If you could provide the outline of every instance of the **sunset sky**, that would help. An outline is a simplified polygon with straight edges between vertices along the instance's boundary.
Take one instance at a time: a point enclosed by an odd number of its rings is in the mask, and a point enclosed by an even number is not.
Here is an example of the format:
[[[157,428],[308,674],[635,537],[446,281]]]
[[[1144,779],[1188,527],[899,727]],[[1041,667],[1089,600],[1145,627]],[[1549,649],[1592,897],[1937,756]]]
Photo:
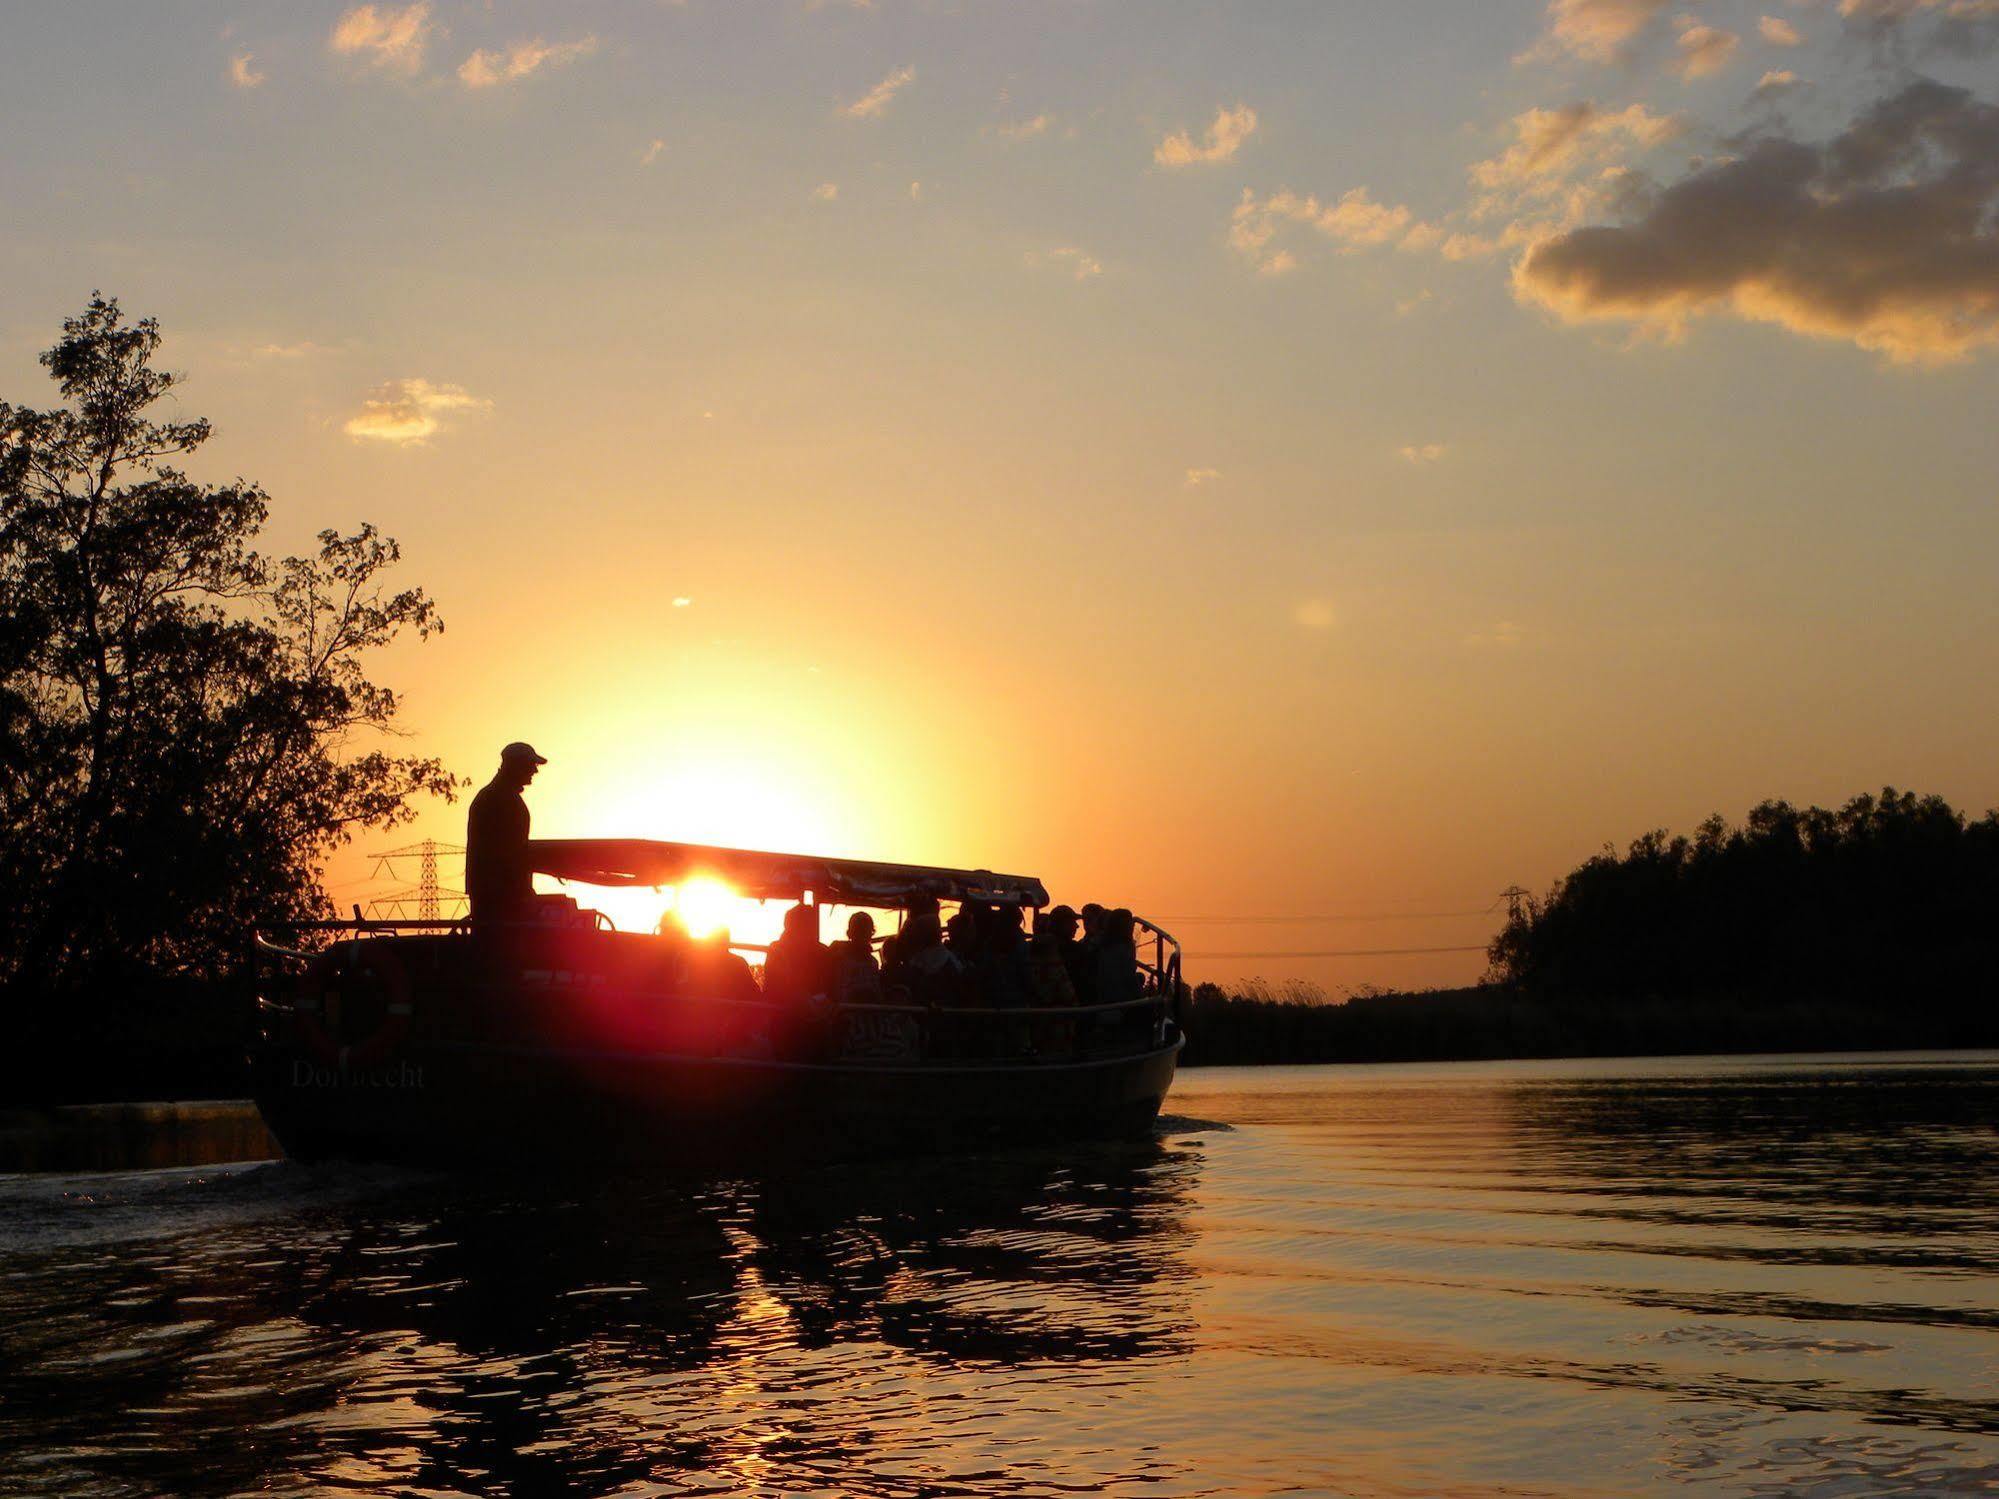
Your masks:
[[[272,550],[371,519],[397,538],[448,629],[380,660],[415,746],[483,783],[503,742],[528,738],[552,761],[529,794],[538,835],[650,835],[1037,872],[1059,899],[1132,905],[1207,954],[1478,945],[1502,887],[1540,887],[1603,844],[1776,796],[1823,803],[1890,781],[1981,811],[1999,800],[1999,6],[1988,0],[1322,0],[1318,3],[465,3],[426,4],[10,5],[0,12],[0,397],[53,402],[35,357],[96,286],[163,322],[184,408],[217,425],[200,471],[254,477],[273,494]],[[1192,976],[1397,985],[1471,980],[1480,955],[1200,958]],[[329,876],[343,902],[376,894],[362,850],[462,836],[462,804],[343,854]]]

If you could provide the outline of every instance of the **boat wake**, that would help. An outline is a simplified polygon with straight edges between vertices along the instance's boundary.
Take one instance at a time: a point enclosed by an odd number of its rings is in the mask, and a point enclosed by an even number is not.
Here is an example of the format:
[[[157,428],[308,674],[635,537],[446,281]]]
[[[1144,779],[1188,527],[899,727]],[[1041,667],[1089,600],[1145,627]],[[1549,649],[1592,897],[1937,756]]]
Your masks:
[[[311,1166],[289,1161],[259,1161],[197,1167],[110,1172],[0,1175],[0,1260],[52,1250],[134,1241],[201,1232],[331,1207],[397,1192],[426,1179],[423,1172],[403,1167],[338,1163]]]

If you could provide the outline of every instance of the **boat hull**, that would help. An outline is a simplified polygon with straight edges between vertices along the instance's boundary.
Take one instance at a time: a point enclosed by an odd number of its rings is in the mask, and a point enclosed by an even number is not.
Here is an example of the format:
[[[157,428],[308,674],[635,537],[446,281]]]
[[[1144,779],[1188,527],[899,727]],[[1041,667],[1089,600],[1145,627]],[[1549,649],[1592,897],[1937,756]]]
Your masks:
[[[253,1058],[257,1101],[273,1133],[291,1156],[428,1163],[457,1161],[612,1160],[694,1168],[809,1163],[970,1149],[1035,1140],[1131,1136],[1149,1131],[1173,1078],[1182,1039],[1173,1031],[1166,1043],[1140,1053],[1051,1062],[868,1064],[632,1053],[452,1041],[411,1046],[382,1066],[352,1070],[321,1065],[284,1046],[268,1046]]]

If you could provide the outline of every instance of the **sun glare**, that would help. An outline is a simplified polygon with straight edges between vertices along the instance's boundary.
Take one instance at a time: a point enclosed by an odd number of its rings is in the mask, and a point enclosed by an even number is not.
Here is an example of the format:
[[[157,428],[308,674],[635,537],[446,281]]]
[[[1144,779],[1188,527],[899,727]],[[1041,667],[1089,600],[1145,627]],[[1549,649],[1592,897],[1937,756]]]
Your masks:
[[[706,937],[730,926],[746,902],[728,885],[716,879],[702,877],[690,880],[672,892],[669,906],[678,916],[691,936]]]

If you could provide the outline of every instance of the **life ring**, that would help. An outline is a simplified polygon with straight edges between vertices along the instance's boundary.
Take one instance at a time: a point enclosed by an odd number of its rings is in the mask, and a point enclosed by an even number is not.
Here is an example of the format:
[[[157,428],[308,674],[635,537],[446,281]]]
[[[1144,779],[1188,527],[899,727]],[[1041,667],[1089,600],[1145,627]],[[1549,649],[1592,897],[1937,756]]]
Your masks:
[[[321,953],[313,959],[302,978],[294,1003],[294,1023],[301,1042],[320,1064],[341,1069],[374,1067],[389,1058],[408,1036],[414,1011],[413,994],[406,971],[394,953],[377,941],[366,941]],[[328,1027],[327,1020],[337,1022],[337,1001],[343,974],[368,973],[386,998],[382,1024],[361,1040],[343,1044]],[[336,1005],[329,1014],[329,997]]]

